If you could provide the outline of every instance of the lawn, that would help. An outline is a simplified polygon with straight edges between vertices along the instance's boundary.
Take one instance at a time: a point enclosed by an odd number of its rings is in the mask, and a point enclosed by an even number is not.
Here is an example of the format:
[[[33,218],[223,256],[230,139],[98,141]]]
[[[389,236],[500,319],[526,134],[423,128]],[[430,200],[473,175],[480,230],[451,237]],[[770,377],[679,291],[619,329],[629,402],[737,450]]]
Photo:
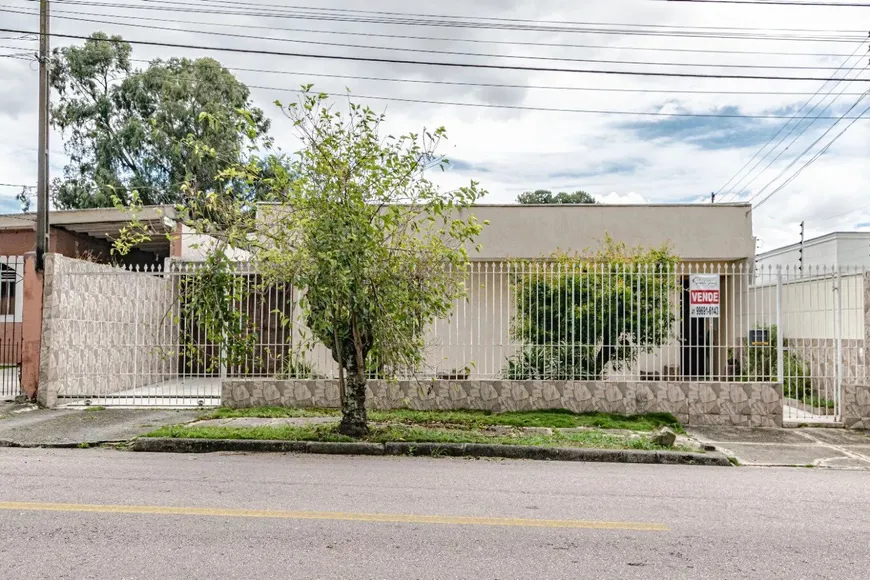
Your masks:
[[[652,443],[648,435],[628,437],[594,430],[564,433],[556,432],[551,435],[525,433],[519,430],[508,434],[480,430],[449,428],[433,428],[402,425],[373,426],[370,435],[361,441],[380,443],[389,442],[481,443],[555,447],[573,447],[607,449],[661,450],[666,449]],[[227,439],[350,442],[355,440],[337,433],[337,425],[240,427],[222,426],[198,426],[190,424],[163,427],[148,434],[147,437],[183,438],[188,439]],[[692,449],[676,447],[671,449],[688,451]]]
[[[472,430],[495,426],[521,427],[575,428],[584,427],[606,429],[619,429],[648,432],[667,426],[679,433],[684,432],[676,418],[668,413],[654,413],[642,415],[627,416],[602,413],[591,413],[579,414],[561,410],[550,410],[496,413],[474,410],[450,411],[420,411],[402,409],[387,411],[368,411],[369,420],[375,423],[397,424],[422,427],[458,427]],[[246,417],[256,417],[271,418],[339,416],[339,411],[334,409],[305,409],[274,407],[239,409],[220,408],[202,418],[211,419]]]

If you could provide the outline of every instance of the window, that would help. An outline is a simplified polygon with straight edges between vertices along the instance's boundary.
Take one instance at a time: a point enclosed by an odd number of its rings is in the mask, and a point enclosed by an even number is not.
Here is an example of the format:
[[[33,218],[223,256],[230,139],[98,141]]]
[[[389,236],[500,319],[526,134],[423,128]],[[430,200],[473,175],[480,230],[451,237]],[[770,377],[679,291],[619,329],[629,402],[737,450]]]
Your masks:
[[[23,259],[16,257],[0,257],[0,322],[20,322],[22,318],[23,296]]]

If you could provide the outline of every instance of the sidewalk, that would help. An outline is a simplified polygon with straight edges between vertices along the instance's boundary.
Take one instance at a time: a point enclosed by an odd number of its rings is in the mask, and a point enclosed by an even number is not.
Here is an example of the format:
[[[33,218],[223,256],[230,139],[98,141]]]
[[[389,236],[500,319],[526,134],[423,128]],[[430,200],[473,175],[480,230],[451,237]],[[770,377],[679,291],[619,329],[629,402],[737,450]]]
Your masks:
[[[700,442],[713,446],[723,453],[738,460],[741,465],[758,466],[789,466],[864,469],[870,470],[870,433],[831,428],[769,429],[760,429],[725,427],[688,427],[687,432]]]
[[[125,441],[143,435],[161,426],[183,423],[195,420],[200,413],[196,410],[177,411],[162,409],[103,409],[98,407],[86,409],[39,409],[34,406],[0,402],[0,446],[73,446]]]

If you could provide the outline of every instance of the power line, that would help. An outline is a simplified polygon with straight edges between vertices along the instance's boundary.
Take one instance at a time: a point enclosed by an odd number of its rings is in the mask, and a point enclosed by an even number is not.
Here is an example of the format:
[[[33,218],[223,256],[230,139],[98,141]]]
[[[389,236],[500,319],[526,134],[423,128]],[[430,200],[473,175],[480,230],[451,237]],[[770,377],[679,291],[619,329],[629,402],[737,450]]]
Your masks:
[[[153,46],[222,52],[279,56],[357,62],[366,62],[459,68],[569,73],[686,78],[747,79],[758,80],[811,81],[839,80],[820,77],[794,77],[790,76],[678,73],[650,71],[626,71],[583,69],[571,69],[552,67],[527,67],[511,65],[499,65],[476,63],[439,62],[404,59],[301,53],[255,49],[246,49],[234,47],[216,47],[143,40],[122,40],[131,45]],[[89,36],[52,32],[50,36],[60,38],[90,40]],[[0,28],[0,32],[28,34],[32,31],[7,28]],[[117,42],[111,39],[104,39],[103,42]],[[869,83],[870,79],[862,79]]]
[[[26,189],[32,189],[36,187],[31,185],[18,184],[4,183],[0,183],[0,186],[4,187],[8,187]]]
[[[572,62],[595,64],[681,67],[699,67],[749,69],[817,70],[838,70],[840,68],[819,66],[757,65],[690,63],[677,63],[599,59],[594,59],[524,55],[511,55],[488,53],[475,53],[404,47],[389,47],[284,38],[278,38],[191,29],[171,28],[141,24],[110,21],[67,16],[53,16],[61,19],[146,29],[235,38],[299,44],[370,50],[407,52],[425,54],[458,56],[478,58],[496,58],[541,61]],[[9,9],[0,6],[0,12],[23,14],[33,14]]]
[[[824,223],[834,219],[846,216],[868,208],[870,208],[870,202],[857,208],[840,213],[830,216],[815,220],[813,220],[813,224]]]
[[[823,148],[810,159],[801,167],[787,180],[758,203],[755,207],[756,209],[766,202],[776,194],[787,186],[797,178],[804,170],[815,162],[819,158],[825,154],[830,148],[857,120],[857,117],[837,135]],[[860,118],[870,110],[870,107],[867,107],[858,118]]]
[[[846,2],[802,2],[791,0],[759,0],[755,1],[749,0],[665,0],[669,2],[677,2],[701,4],[729,4],[752,5],[762,6],[767,5],[802,6],[819,7],[849,7],[870,8],[870,4],[866,3]]]
[[[828,150],[855,122],[863,117],[870,109],[869,107],[856,117],[832,140],[809,160],[785,182],[760,201],[755,207],[757,208],[790,183],[805,169]],[[830,132],[839,122],[839,121],[828,128],[825,132],[790,163],[784,170],[757,193],[747,201],[750,203],[758,197],[769,187],[781,177]],[[853,104],[840,119],[848,118],[845,116],[854,109],[864,98],[870,91],[868,91]]]
[[[845,57],[849,55],[839,53],[754,51],[676,48],[666,47],[649,47],[606,45],[573,44],[521,41],[508,41],[467,38],[453,38],[364,32],[264,26],[240,23],[198,22],[168,18],[161,18],[79,11],[75,12],[53,10],[52,15],[61,14],[110,17],[160,22],[196,24],[209,26],[293,32],[383,38],[407,40],[417,40],[517,46],[596,49],[601,50],[619,50],[711,54],[726,54],[758,56],[762,55],[795,57],[800,56],[829,57]],[[0,8],[14,8],[6,5]]]
[[[138,6],[127,4],[115,4],[84,2],[73,0],[53,0],[54,3],[150,11],[160,11],[238,16],[257,16],[267,18],[278,18],[375,24],[442,27],[462,29],[482,29],[603,35],[642,36],[689,38],[761,40],[795,42],[821,42],[848,43],[863,37],[863,30],[861,35],[849,38],[840,34],[835,36],[767,35],[743,32],[738,29],[729,33],[702,31],[691,32],[683,31],[657,31],[612,28],[541,26],[526,26],[453,20],[446,21],[364,17],[269,11],[232,11],[201,8],[202,4],[192,4],[181,2],[163,3],[159,6]],[[649,27],[655,25],[643,25]]]
[[[315,12],[328,12],[387,15],[389,16],[455,19],[546,24],[594,25],[640,27],[686,29],[733,30],[766,30],[796,32],[816,32],[819,30],[809,29],[772,29],[696,26],[648,24],[566,21],[562,20],[554,21],[516,18],[488,17],[461,15],[452,15],[365,10],[327,7],[317,7],[294,5],[279,5],[263,3],[244,2],[236,0],[201,0],[201,2],[214,5],[249,6],[258,8],[299,9]],[[147,3],[166,4],[165,0],[139,0]],[[855,32],[858,30],[825,30],[831,32]],[[174,4],[183,4],[175,0],[169,0]]]
[[[487,103],[475,103],[379,96],[348,93],[341,94],[335,93],[321,92],[329,97],[346,97],[397,102],[468,107],[546,112],[589,114],[605,114],[635,116],[662,117],[713,118],[768,119],[783,119],[791,117],[779,115],[752,115],[721,113],[666,113],[650,111],[628,111],[606,110],[578,109],[550,107],[539,107],[519,105],[507,105]],[[254,85],[246,85],[250,88],[255,89],[299,93],[304,93],[304,90]],[[821,118],[830,120],[855,119],[859,117],[830,116]]]
[[[306,77],[352,79],[358,80],[432,85],[462,86],[486,88],[500,88],[591,92],[638,93],[665,94],[691,94],[724,95],[785,96],[798,96],[815,95],[819,92],[737,91],[689,90],[669,89],[643,89],[600,87],[581,87],[571,86],[488,83],[423,79],[393,78],[343,74],[316,73],[300,71],[291,71],[225,66],[229,70],[239,72],[246,72]],[[130,59],[134,62],[148,64],[153,61],[138,59]],[[842,93],[841,96],[858,96],[864,93],[855,92],[853,93]]]
[[[788,145],[784,148],[766,165],[762,171],[741,187],[745,190],[753,183],[783,155],[787,151],[793,146],[800,137],[804,135],[815,122],[822,118],[820,115],[815,116],[791,141]],[[805,120],[823,101],[820,101],[803,117],[797,122],[787,134],[783,136],[781,140],[750,170],[750,173],[762,162],[790,135],[799,127],[801,122]],[[822,109],[822,113],[830,108],[830,106],[842,95],[838,94],[834,98],[829,104]],[[830,94],[829,91],[822,100]],[[840,122],[838,121],[833,124],[835,125]]]
[[[719,191],[715,192],[718,194],[723,190],[753,162],[788,126],[794,118],[796,118],[804,108],[808,106],[812,101],[823,89],[827,85],[829,80],[821,85],[814,95],[809,98],[795,113],[792,118],[781,127],[752,157],[743,167],[722,186]],[[761,159],[748,171],[747,176],[751,174],[755,169],[761,163],[790,135],[795,131],[800,124],[799,120],[788,134],[784,135],[782,139]],[[733,196],[737,196],[741,191],[739,187],[743,178],[739,178],[741,179],[725,193],[726,197],[730,191]],[[853,52],[840,66],[840,71],[863,47],[863,43],[860,43]],[[860,63],[859,59],[846,73],[848,75]],[[820,100],[801,120],[804,120],[821,102]],[[836,88],[839,82],[833,85],[830,91],[824,96],[827,97]],[[804,133],[815,121],[813,120],[798,137]],[[778,159],[781,154],[781,152],[765,169]],[[848,85],[843,89],[843,93],[850,86]],[[751,181],[743,187],[746,187],[753,182]],[[764,170],[756,176],[756,178],[764,172]]]

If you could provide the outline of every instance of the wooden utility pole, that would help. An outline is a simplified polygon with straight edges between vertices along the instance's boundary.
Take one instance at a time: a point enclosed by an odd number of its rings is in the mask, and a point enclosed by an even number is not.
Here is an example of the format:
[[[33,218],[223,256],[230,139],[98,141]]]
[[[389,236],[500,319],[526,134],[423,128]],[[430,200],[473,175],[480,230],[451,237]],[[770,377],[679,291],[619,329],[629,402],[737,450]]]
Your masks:
[[[49,198],[48,194],[49,182],[49,118],[50,94],[49,69],[50,65],[49,16],[49,0],[40,0],[40,34],[39,57],[39,104],[37,202],[36,263],[38,272],[44,269],[44,257],[49,248]]]

